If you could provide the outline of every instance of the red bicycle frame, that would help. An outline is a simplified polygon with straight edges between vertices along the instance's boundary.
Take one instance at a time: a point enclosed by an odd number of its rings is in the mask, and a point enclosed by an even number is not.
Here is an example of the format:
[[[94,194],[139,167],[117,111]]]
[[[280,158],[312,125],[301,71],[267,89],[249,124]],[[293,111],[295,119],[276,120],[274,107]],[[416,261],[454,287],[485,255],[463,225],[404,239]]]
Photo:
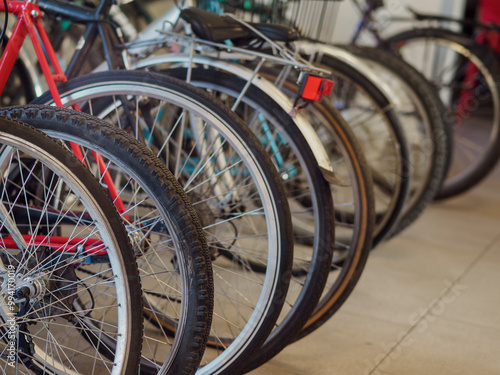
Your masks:
[[[63,107],[56,83],[67,81],[66,77],[60,65],[55,52],[51,44],[40,20],[42,13],[37,3],[26,1],[9,1],[7,3],[7,13],[17,15],[17,20],[10,38],[0,59],[0,95],[1,95],[20,51],[28,33],[38,59],[39,63],[55,104],[60,107]],[[99,154],[92,152],[94,157],[97,162],[104,181],[119,212],[126,220],[128,217],[125,213],[125,207],[118,194],[117,190],[102,158]],[[71,143],[71,147],[76,156],[83,162],[84,157],[78,145]],[[34,244],[41,245],[47,245],[46,237],[38,238],[38,235],[31,239]],[[65,248],[61,244],[61,238],[53,246],[51,241],[49,241],[51,247],[59,249]],[[0,11],[5,12],[5,5],[0,1]],[[90,253],[95,253],[96,243],[91,243],[94,248]],[[73,239],[79,244],[86,240],[78,239]],[[3,240],[4,244],[11,243],[5,237]],[[75,107],[73,108],[79,111],[79,108]]]
[[[42,14],[37,4],[31,2],[19,1],[8,1],[8,13],[13,14],[17,16],[17,21],[5,49],[0,61],[0,93],[2,92],[22,46],[28,33],[31,40],[50,91],[57,106],[62,106],[61,100],[56,86],[56,82],[65,82],[66,78],[46,33],[41,23],[40,18]],[[0,3],[0,11],[5,11],[3,3]],[[50,66],[51,64],[54,70],[54,75],[51,71]],[[45,55],[44,51],[47,53],[48,61]]]

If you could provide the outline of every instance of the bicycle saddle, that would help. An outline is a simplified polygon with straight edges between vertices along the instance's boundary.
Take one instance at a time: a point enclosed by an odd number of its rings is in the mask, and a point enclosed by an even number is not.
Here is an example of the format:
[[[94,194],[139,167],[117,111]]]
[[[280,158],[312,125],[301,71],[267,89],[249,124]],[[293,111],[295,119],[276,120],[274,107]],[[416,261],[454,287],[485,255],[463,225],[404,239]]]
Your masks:
[[[197,8],[186,8],[181,11],[180,16],[191,25],[193,31],[199,38],[219,43],[229,39],[236,45],[241,45],[259,36],[254,33],[254,32],[235,20],[231,18]],[[299,35],[297,30],[285,26],[266,23],[248,23],[253,27],[270,39],[274,41],[289,42],[297,40]]]

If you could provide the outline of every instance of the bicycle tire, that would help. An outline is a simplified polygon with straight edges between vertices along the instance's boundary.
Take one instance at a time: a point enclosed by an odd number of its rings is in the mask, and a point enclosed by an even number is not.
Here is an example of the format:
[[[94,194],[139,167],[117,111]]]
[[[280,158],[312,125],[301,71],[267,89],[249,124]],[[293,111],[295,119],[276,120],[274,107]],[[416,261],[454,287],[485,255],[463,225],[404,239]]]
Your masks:
[[[177,181],[164,165],[151,152],[148,148],[121,130],[104,121],[86,114],[63,108],[31,106],[27,109],[15,107],[0,112],[29,124],[57,139],[74,142],[87,150],[96,151],[108,160],[107,169],[112,170],[116,164],[127,176],[127,185],[138,185],[133,189],[134,195],[142,197],[138,208],[144,211],[133,216],[133,205],[127,204],[127,217],[122,220],[132,226],[128,231],[135,234],[139,226],[142,232],[159,232],[145,223],[161,220],[168,229],[161,239],[162,242],[170,241],[172,245],[164,249],[155,245],[156,257],[145,253],[141,254],[137,249],[147,240],[145,234],[141,241],[134,241],[143,286],[153,282],[148,275],[154,270],[146,263],[159,262],[167,263],[171,260],[165,256],[171,246],[175,255],[177,272],[181,275],[181,280],[177,281],[172,278],[158,280],[165,284],[174,284],[181,292],[181,304],[178,316],[173,317],[178,320],[174,341],[162,370],[169,374],[194,374],[198,367],[207,341],[211,322],[213,306],[213,277],[208,249],[199,220],[185,193]],[[169,271],[166,267],[156,266],[156,273]],[[144,350],[152,345],[148,339],[144,345]],[[157,209],[146,209],[147,203]],[[152,248],[152,240],[146,245]],[[85,163],[90,167],[93,161]]]
[[[92,105],[116,105],[116,113],[110,110],[107,119],[115,122],[119,120],[118,105],[131,105],[124,114],[128,116],[136,106],[144,105],[129,130],[134,130],[140,119],[147,123],[146,113],[150,115],[150,119],[156,120],[151,104],[156,109],[168,104],[170,109],[162,111],[158,120],[169,120],[168,116],[175,116],[179,113],[170,108],[176,107],[181,114],[188,113],[183,119],[189,119],[190,133],[180,132],[174,133],[179,123],[172,119],[172,127],[155,127],[156,123],[143,130],[165,130],[165,138],[154,136],[152,140],[159,139],[165,147],[159,149],[159,156],[175,172],[174,176],[183,180],[187,188],[193,188],[189,196],[202,219],[210,248],[216,256],[214,263],[215,299],[215,312],[210,339],[220,344],[213,350],[207,350],[198,373],[230,374],[238,368],[246,356],[260,346],[272,329],[283,305],[289,282],[287,275],[291,272],[293,251],[290,214],[284,191],[276,171],[259,142],[240,119],[204,92],[174,78],[149,72],[131,71],[123,72],[111,71],[79,77],[62,84],[59,88],[64,105],[79,103],[97,114]],[[265,251],[259,255],[267,271],[264,278],[253,272],[255,282],[245,287],[254,289],[255,299],[244,305],[235,296],[243,296],[236,288],[225,291],[227,277],[238,277],[237,271],[230,274],[219,265],[218,248],[233,248],[244,253],[250,250],[242,248],[243,239],[235,232],[237,242],[217,236],[213,231],[226,225],[226,233],[232,233],[226,218],[230,214],[237,219],[236,225],[244,219],[252,222],[258,231],[258,225],[264,225],[267,229],[254,236],[244,236],[254,241],[263,238]],[[194,147],[206,144],[206,136],[210,137],[208,147],[217,146],[220,135],[224,146],[230,148],[230,155],[237,160],[227,168],[223,166],[216,170],[217,178],[203,178],[203,172],[210,174],[206,161],[219,163],[219,155],[226,164],[225,154],[218,154],[226,149],[218,146],[215,159],[207,154],[197,161],[192,158],[199,150]],[[236,170],[240,161],[250,177],[246,190],[236,183],[226,195],[211,192],[209,197],[205,199],[202,188],[210,187],[208,182],[233,178],[231,172],[235,168],[235,177],[240,179],[244,176]],[[221,318],[228,314],[230,310],[222,308],[226,291],[234,293],[233,298],[225,297],[238,305],[238,317],[231,317],[245,320],[243,325],[235,319],[232,327],[237,333],[228,330]],[[216,206],[227,201],[217,202],[218,197],[228,197],[227,211],[205,210],[206,200]],[[180,173],[187,173],[192,161],[195,165],[196,177],[202,178],[198,190],[192,180]],[[241,188],[241,194],[248,194],[254,189],[259,199],[250,199],[244,195],[246,205],[238,204],[236,188]],[[259,221],[248,211],[239,216],[230,210],[246,210],[257,204],[256,212],[263,220]],[[180,153],[179,158],[172,160],[167,150],[170,146]],[[38,99],[37,103],[47,103],[51,100],[47,94]],[[252,226],[239,226],[239,231],[254,230]],[[218,337],[217,329],[232,336]],[[239,277],[236,281],[242,282],[252,279]],[[176,141],[180,135],[188,143]],[[193,116],[200,121],[194,123],[189,116]],[[240,267],[238,272],[250,272]],[[245,298],[254,296],[247,291]],[[201,172],[196,171],[197,167],[205,169]],[[123,102],[115,101],[119,96]],[[214,188],[225,188],[222,184]],[[135,136],[143,136],[142,131]],[[215,228],[215,218],[219,224]],[[194,128],[199,125],[203,128]]]
[[[12,368],[23,372],[29,369],[40,372],[58,374],[68,371],[84,371],[91,366],[97,371],[121,374],[137,374],[141,346],[142,324],[140,280],[131,245],[122,222],[111,200],[95,178],[71,153],[44,134],[23,123],[0,115],[0,127],[2,147],[2,205],[7,210],[2,213],[2,230],[14,235],[9,219],[19,233],[28,236],[24,244],[18,240],[14,246],[6,244],[7,239],[3,236],[2,262],[17,275],[11,276],[16,287],[18,311],[14,313],[3,297],[2,308],[3,313],[8,305],[20,335],[14,335],[15,360],[9,364],[7,357],[2,356],[5,371]],[[116,337],[117,347],[110,360],[104,359],[98,353],[93,360],[89,349],[97,350],[91,343],[99,337]],[[86,266],[84,261],[93,258],[96,250],[85,250],[85,246],[104,249],[111,269],[106,269],[105,263]],[[79,278],[81,268],[94,267],[107,278],[92,284],[92,277]],[[62,183],[69,188],[73,203],[68,200],[54,202],[55,193]],[[69,231],[69,237],[63,239],[61,247],[56,246],[52,233],[63,226]],[[7,334],[12,328],[3,315],[2,320],[2,345],[10,348]],[[36,184],[43,184],[43,201],[34,195],[30,181],[34,178]],[[75,310],[75,302],[89,300],[89,295],[96,295],[85,306],[86,312]],[[7,186],[16,188],[19,192],[11,201],[9,193],[4,190]],[[104,312],[116,309],[118,313],[107,318],[119,320],[107,320]],[[72,239],[82,246],[82,252],[74,250]],[[36,242],[38,232],[44,238],[40,243]],[[16,180],[8,184],[10,176],[16,176]],[[23,163],[27,157],[36,162]],[[16,174],[9,174],[10,168],[15,168]],[[116,324],[116,333],[109,328]],[[57,346],[56,353],[52,354],[53,346]],[[112,291],[116,285],[116,299]],[[112,304],[105,305],[107,297]],[[107,322],[101,327],[99,322]],[[91,345],[85,346],[87,340]]]
[[[454,124],[453,154],[449,172],[440,191],[436,197],[438,199],[445,199],[462,193],[473,187],[488,175],[495,165],[500,155],[500,88],[498,84],[500,80],[500,68],[497,55],[483,46],[479,45],[468,37],[450,30],[435,28],[421,28],[402,32],[392,36],[386,40],[387,45],[405,59],[403,50],[412,44],[420,42],[439,46],[443,52],[446,48],[454,53],[460,61],[472,66],[480,72],[479,85],[474,88],[474,93],[467,96],[463,108],[470,113],[455,112],[455,108],[462,109],[455,102],[455,92],[451,92],[451,100],[446,103],[453,117],[459,121]],[[491,121],[486,126],[481,119],[481,107],[489,104],[490,100],[493,111]],[[422,73],[439,89],[447,85],[429,76],[433,71]],[[484,132],[486,136],[477,140],[477,144],[471,144],[479,132],[470,133],[474,127],[481,128],[480,132]],[[417,66],[418,61],[414,59],[407,61],[422,72],[422,66]],[[458,70],[454,74],[453,80],[459,75],[467,72]],[[479,120],[482,125],[473,125]],[[478,116],[474,120],[471,116]],[[463,67],[467,70],[469,65]],[[466,168],[461,167],[466,164]]]
[[[311,211],[315,214],[313,238],[305,238],[303,232],[295,233],[295,243],[313,242],[312,254],[294,251],[298,267],[294,266],[291,278],[291,286],[287,294],[285,306],[289,306],[281,315],[273,331],[255,354],[249,356],[247,362],[252,369],[267,361],[284,349],[306,322],[319,300],[329,274],[334,241],[334,220],[332,196],[329,185],[324,178],[311,150],[302,134],[291,118],[271,97],[252,84],[246,91],[234,112],[241,116],[259,139],[267,145],[266,149],[274,162],[284,184],[289,201],[299,200],[301,204],[296,207],[296,211],[292,210],[292,223],[304,216],[303,211]],[[213,69],[194,68],[191,72],[191,84],[204,89],[217,97],[224,96],[226,104],[230,107],[248,83],[239,77]],[[161,73],[173,76],[180,79],[186,79],[187,68],[161,70]],[[283,144],[270,144],[268,140],[269,133],[278,134],[272,138],[283,139]],[[277,158],[286,154],[286,164]],[[293,178],[287,177],[293,173],[298,174]],[[298,175],[306,176],[302,182]],[[290,165],[296,166],[294,170],[290,171]],[[304,204],[304,200],[311,201]],[[245,372],[249,370],[247,365]]]
[[[389,70],[391,76],[395,75],[399,80],[398,87],[402,87],[407,94],[412,103],[410,108],[406,107],[404,103],[396,110],[402,118],[401,123],[406,133],[414,135],[417,131],[421,136],[407,137],[410,143],[411,155],[412,181],[417,187],[413,187],[399,223],[391,233],[391,237],[397,234],[414,222],[428,205],[433,201],[445,178],[451,158],[452,146],[452,125],[443,103],[435,91],[429,83],[419,72],[399,58],[383,50],[367,47],[345,46],[348,51],[370,62],[375,64],[375,69]],[[418,122],[407,121],[413,112],[419,117]],[[429,164],[425,166],[425,160],[429,160]]]
[[[345,259],[340,258],[332,263],[332,271],[335,271],[336,262],[344,262],[341,272],[346,274],[336,280],[332,285],[324,289],[320,300],[308,321],[293,341],[296,341],[305,337],[320,327],[337,312],[352,292],[359,279],[366,264],[369,253],[372,249],[373,233],[375,229],[375,200],[373,190],[373,183],[368,164],[363,156],[363,152],[350,126],[343,118],[339,111],[325,98],[321,103],[314,103],[315,116],[319,121],[316,125],[320,129],[328,131],[330,135],[327,139],[331,138],[337,143],[337,147],[341,149],[345,158],[349,160],[351,165],[349,174],[359,185],[356,189],[360,202],[353,220],[348,214],[345,219],[337,213],[338,209],[336,207],[336,219],[340,227],[346,223],[352,225],[355,231],[346,242],[340,243],[340,248],[352,247],[350,256]],[[332,158],[334,154],[330,149],[329,153]],[[336,160],[332,159],[334,166]],[[333,193],[335,202],[335,189]]]

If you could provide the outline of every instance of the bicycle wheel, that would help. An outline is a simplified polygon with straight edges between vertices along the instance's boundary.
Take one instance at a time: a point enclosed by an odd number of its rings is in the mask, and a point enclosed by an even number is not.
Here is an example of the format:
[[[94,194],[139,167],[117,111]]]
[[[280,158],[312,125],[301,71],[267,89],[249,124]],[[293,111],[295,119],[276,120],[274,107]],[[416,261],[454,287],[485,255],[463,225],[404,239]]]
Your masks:
[[[366,264],[369,252],[372,248],[373,234],[375,230],[375,199],[373,189],[373,181],[370,168],[363,155],[363,151],[349,124],[345,121],[338,110],[325,98],[319,103],[315,103],[307,108],[306,115],[317,131],[328,152],[331,162],[334,167],[338,182],[331,185],[334,202],[336,232],[334,256],[332,260],[330,274],[321,297],[312,314],[305,325],[295,339],[301,339],[321,326],[341,307],[353,290],[359,279]]]
[[[255,354],[246,361],[254,368],[267,361],[286,347],[306,322],[318,301],[329,273],[334,243],[334,222],[332,197],[329,185],[323,177],[309,146],[290,116],[269,96],[255,86],[250,86],[241,98],[240,96],[247,82],[236,76],[212,69],[203,69],[197,68],[192,70],[190,83],[205,90],[222,101],[238,115],[242,118],[262,143],[278,171],[284,186],[291,209],[295,243],[293,268],[290,287],[286,296],[285,305],[271,335]],[[185,80],[187,69],[162,70],[161,72]],[[232,108],[238,97],[240,101],[236,107]]]
[[[215,290],[214,315],[209,341],[212,345],[205,353],[199,373],[234,373],[248,353],[253,352],[269,334],[280,312],[288,286],[293,254],[290,212],[284,191],[276,171],[259,142],[246,126],[233,114],[217,103],[204,92],[185,83],[163,75],[144,72],[118,72],[114,71],[80,77],[61,85],[60,90],[64,105],[79,104],[81,108],[129,131],[144,141],[169,168],[188,194],[202,223],[213,261]],[[247,262],[248,258],[261,265],[265,272],[257,272]],[[236,260],[232,261],[220,254],[232,251]],[[48,95],[40,98],[39,103],[50,101]],[[168,330],[169,324],[162,325],[162,329]]]
[[[500,155],[500,74],[498,55],[459,33],[436,28],[427,28],[407,31],[393,36],[387,40],[387,44],[403,58],[423,74],[437,89],[442,100],[451,113],[453,125],[453,150],[451,164],[445,181],[437,197],[438,199],[447,198],[465,192],[487,176],[495,165]]]
[[[2,234],[0,256],[2,285],[0,335],[0,364],[4,373],[24,373],[28,372],[56,374],[86,372],[129,374],[137,373],[141,348],[142,326],[140,282],[132,249],[122,222],[106,193],[84,166],[65,149],[45,135],[22,123],[0,116],[0,161],[1,175],[0,230]],[[107,340],[113,340],[115,345],[105,358],[100,354],[101,349],[105,349]],[[60,195],[62,188],[67,193]]]
[[[314,62],[332,72],[335,82],[334,91],[330,101],[351,127],[358,140],[370,168],[374,184],[376,216],[376,225],[374,236],[373,247],[375,247],[395,229],[404,208],[411,184],[411,173],[409,161],[409,150],[407,141],[394,109],[387,96],[353,65],[348,64],[344,61],[328,54],[318,55]]]
[[[392,237],[411,224],[423,211],[434,198],[443,183],[450,162],[452,149],[452,126],[447,111],[437,93],[421,74],[401,59],[385,51],[367,47],[345,46],[348,51],[364,59],[377,74],[397,92],[397,97],[392,98],[398,116],[408,139],[410,150],[410,160],[412,175],[410,193],[398,225],[391,233]]]
[[[158,371],[162,365],[166,374],[192,374],[196,371],[204,351],[210,327],[213,305],[213,281],[207,245],[198,218],[185,193],[163,163],[156,159],[146,147],[123,131],[97,118],[63,108],[30,106],[29,109],[15,108],[0,112],[28,123],[58,139],[76,142],[84,152],[86,165],[102,180],[101,168],[97,167],[91,151],[97,151],[105,160],[105,169],[111,173],[115,188],[120,192],[118,196],[124,206],[121,215],[133,243],[144,293],[145,336],[143,340],[142,365],[147,367],[156,366]],[[172,329],[159,340],[154,333],[159,321],[169,319]],[[107,342],[108,347],[114,347],[113,342]],[[159,306],[153,310],[152,305]]]

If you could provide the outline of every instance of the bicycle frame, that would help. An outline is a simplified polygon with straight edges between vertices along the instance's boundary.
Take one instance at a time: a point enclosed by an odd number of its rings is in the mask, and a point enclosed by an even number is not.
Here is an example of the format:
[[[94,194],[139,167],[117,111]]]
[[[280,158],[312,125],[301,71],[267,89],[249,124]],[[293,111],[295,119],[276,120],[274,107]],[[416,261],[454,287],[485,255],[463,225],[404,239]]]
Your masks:
[[[25,39],[29,35],[42,70],[51,94],[56,105],[62,107],[60,96],[57,87],[57,82],[65,82],[67,79],[40,20],[42,13],[38,4],[26,1],[13,1],[7,0],[7,12],[17,16],[17,20],[4,51],[0,59],[0,94],[2,93]],[[99,166],[104,182],[108,187],[111,196],[120,214],[124,214],[125,207],[119,196],[117,190],[101,156],[94,152],[92,153]],[[83,155],[78,145],[71,143],[71,147],[76,156],[83,161]],[[44,245],[47,241],[47,237],[39,238],[36,236],[30,240],[37,245]],[[66,246],[58,246],[57,243],[63,242],[61,237],[55,244],[50,241],[50,246],[57,249],[64,248],[64,252],[69,250]],[[19,246],[18,241],[3,239],[13,246]],[[5,12],[6,10],[2,1],[0,4],[0,11]],[[81,240],[76,242],[76,246],[82,245]],[[91,244],[99,248],[99,244]],[[90,252],[95,253],[95,249]],[[125,219],[128,219],[125,213]]]
[[[470,27],[480,30],[477,36],[485,38],[484,34],[489,32],[498,33],[500,32],[500,26],[493,24],[487,24],[474,20],[466,20],[432,14],[425,14],[417,12],[410,7],[406,7],[411,13],[413,17],[391,17],[391,21],[400,22],[443,22],[456,24]],[[385,39],[381,37],[378,29],[374,24],[373,12],[374,13],[376,9],[368,3],[364,8],[357,0],[352,0],[362,15],[358,23],[355,31],[351,39],[351,44],[356,44],[360,36],[362,31],[367,30],[372,34],[379,46],[386,47]],[[499,53],[500,45],[490,45],[490,47]],[[477,42],[482,42],[476,38]]]
[[[42,14],[38,5],[30,2],[16,1],[8,1],[8,12],[17,16],[17,21],[0,61],[0,70],[2,73],[0,76],[0,94],[3,90],[7,80],[26,37],[29,34],[31,40],[50,91],[57,105],[62,106],[56,86],[56,82],[64,82],[66,78],[48,39],[48,37],[41,23],[40,18]],[[4,4],[0,2],[0,11],[5,12]],[[49,63],[54,68],[54,75],[51,71]],[[43,54],[45,49],[47,57]]]
[[[372,19],[372,8],[368,5],[364,10],[358,2],[358,1],[354,0],[353,2],[361,13],[361,18],[356,26],[355,31],[351,39],[351,44],[355,44],[358,40],[360,36],[362,31],[369,27],[371,23]],[[376,39],[378,45],[382,40],[377,32],[373,35]],[[369,31],[372,31],[371,27]]]
[[[493,42],[490,33],[498,35],[500,31],[500,26],[492,24],[486,24],[473,20],[466,20],[431,14],[422,14],[408,7],[413,17],[395,17],[391,18],[392,21],[403,22],[436,22],[441,23],[446,22],[475,28],[475,34],[470,38],[480,44],[485,44],[496,53],[500,53],[500,37]],[[387,49],[392,50],[392,48],[380,34],[378,29],[374,22],[373,14],[377,8],[367,3],[364,9],[357,0],[352,0],[362,15],[351,40],[351,44],[356,44],[363,30],[368,30],[375,39],[378,46]],[[456,125],[459,125],[467,115],[467,101],[471,94],[469,89],[463,89],[459,98],[455,117]],[[465,86],[472,88],[476,86],[477,67],[469,66],[464,79]]]
[[[113,47],[122,43],[121,38],[121,33],[117,27],[106,19],[112,4],[114,0],[101,0],[95,9],[89,8],[84,6],[46,0],[40,0],[38,4],[41,9],[48,14],[56,14],[58,18],[69,20],[76,23],[81,23],[86,25],[86,29],[79,42],[79,45],[71,59],[66,69],[66,75],[67,79],[76,77],[80,72],[85,58],[90,52],[94,42],[99,34],[103,45],[102,50],[109,69],[118,68],[124,68],[124,60],[120,54]]]

